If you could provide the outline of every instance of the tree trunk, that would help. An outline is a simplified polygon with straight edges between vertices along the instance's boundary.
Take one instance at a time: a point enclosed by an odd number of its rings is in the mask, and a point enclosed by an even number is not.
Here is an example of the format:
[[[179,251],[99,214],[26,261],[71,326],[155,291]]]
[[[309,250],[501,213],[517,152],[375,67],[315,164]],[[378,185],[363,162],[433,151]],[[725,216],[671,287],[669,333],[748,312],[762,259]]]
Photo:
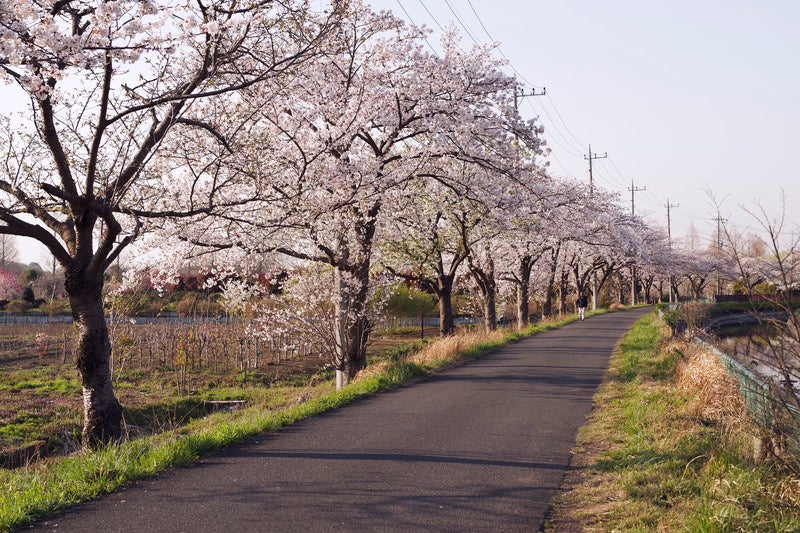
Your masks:
[[[546,297],[543,307],[543,315],[546,317],[552,316],[553,312],[553,297],[555,289],[555,282],[557,270],[557,263],[560,250],[560,244],[551,250],[551,262],[546,293],[545,297]]]
[[[673,277],[669,281],[670,284],[672,289],[673,297],[675,303],[679,302],[680,298],[679,287],[678,279]]]
[[[337,296],[335,304],[334,335],[336,346],[335,365],[337,390],[349,384],[358,372],[366,366],[366,345],[371,326],[367,314],[367,298],[368,292],[367,281],[360,276],[355,276],[338,268],[334,268],[334,282],[336,286]]]
[[[559,315],[562,316],[568,314],[568,309],[567,298],[569,291],[569,272],[565,270],[562,270],[560,283],[559,284]]]
[[[93,448],[121,437],[122,408],[113,391],[110,368],[111,348],[107,324],[104,317],[102,294],[103,281],[101,275],[99,279],[87,280],[84,276],[67,274],[65,285],[68,295],[78,336],[78,341],[75,351],[76,363],[81,379],[84,410],[84,425],[82,435],[83,446]]]
[[[527,282],[522,282],[517,285],[517,322],[518,328],[523,329],[529,324],[529,287]]]
[[[490,290],[483,298],[484,327],[488,333],[497,329],[496,296],[496,291]]]
[[[439,320],[439,326],[440,336],[444,337],[452,335],[455,329],[454,324],[454,320],[452,308],[452,284],[442,280],[441,279],[435,292],[438,298]]]
[[[487,258],[485,266],[477,265],[469,258],[469,268],[475,279],[482,297],[482,305],[484,320],[484,325],[487,332],[496,331],[497,324],[496,301],[496,283],[494,271],[494,263],[491,255],[487,253]]]

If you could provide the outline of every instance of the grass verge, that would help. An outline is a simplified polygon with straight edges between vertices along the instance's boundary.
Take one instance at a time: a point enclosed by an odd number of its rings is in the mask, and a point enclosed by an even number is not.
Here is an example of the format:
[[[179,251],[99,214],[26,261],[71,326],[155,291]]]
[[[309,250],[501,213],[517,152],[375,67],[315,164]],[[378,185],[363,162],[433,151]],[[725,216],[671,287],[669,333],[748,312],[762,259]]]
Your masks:
[[[596,406],[587,425],[580,432],[571,469],[565,478],[564,491],[556,500],[544,531],[800,531],[800,481],[766,463],[753,463],[753,436],[757,433],[746,416],[735,385],[712,355],[686,343],[666,340],[668,333],[653,314],[640,319],[624,337],[612,361],[607,379],[595,397]]]
[[[336,392],[330,379],[313,378],[303,386],[271,394],[272,403],[261,403],[234,413],[218,413],[158,434],[132,439],[94,451],[83,451],[67,457],[55,458],[14,470],[0,470],[0,531],[9,531],[23,526],[54,512],[116,490],[135,480],[155,475],[169,468],[185,464],[209,452],[237,443],[262,432],[276,430],[304,419],[347,404],[365,396],[396,387],[462,361],[474,359],[508,343],[530,335],[558,328],[577,319],[572,316],[564,319],[540,323],[518,332],[498,331],[488,334],[476,330],[406,350],[395,349],[363,371],[354,384]]]

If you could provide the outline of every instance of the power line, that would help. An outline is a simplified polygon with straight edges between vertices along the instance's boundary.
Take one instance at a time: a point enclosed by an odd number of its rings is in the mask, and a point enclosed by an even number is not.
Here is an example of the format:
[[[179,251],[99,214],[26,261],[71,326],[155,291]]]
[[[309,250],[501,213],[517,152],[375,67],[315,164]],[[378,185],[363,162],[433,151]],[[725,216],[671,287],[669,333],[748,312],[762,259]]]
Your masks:
[[[600,162],[600,168],[604,170],[607,174],[607,178],[611,181],[618,187],[623,188],[627,186],[626,180],[622,175],[618,173],[619,177],[614,176],[607,168],[604,162]],[[610,162],[610,158],[607,158],[609,162]]]
[[[431,12],[425,4],[423,0],[419,0],[420,4],[434,22],[441,32],[445,31],[443,27],[436,18]]]
[[[468,4],[479,23],[490,40],[494,42],[496,41],[492,36],[485,25],[472,4],[471,0],[467,0]]]
[[[465,25],[458,14],[453,7],[450,2],[450,0],[445,0],[445,3],[450,10],[453,14],[456,20],[477,47],[481,45],[478,41]]]
[[[565,172],[565,176],[570,177],[577,180],[579,178],[577,178],[570,173],[570,172],[557,157],[554,152],[551,151],[548,155],[547,157],[552,157],[564,171]]]
[[[546,108],[542,105],[542,110],[546,116],[552,128],[561,138],[567,146],[557,143],[561,147],[570,152],[570,155],[579,156],[583,153],[583,148],[575,148],[561,131],[558,126],[552,118]],[[533,107],[533,104],[529,102],[532,110],[541,118],[541,113],[537,109]],[[548,131],[546,127],[544,131]]]
[[[555,103],[549,95],[547,95],[547,98],[550,102],[554,110],[564,126],[567,131],[572,137],[579,146],[583,146],[585,144],[576,137],[571,131],[564,120]]]
[[[509,66],[520,79],[530,86],[536,89],[543,88],[545,87],[540,87],[532,83],[523,76],[523,74],[516,69],[509,58],[507,57],[499,46],[499,42],[492,36],[471,1],[472,0],[467,0],[468,4],[472,11],[472,12],[487,36],[494,43],[498,43],[496,49],[501,56],[506,60]]]
[[[420,27],[415,22],[403,5],[401,0],[396,0],[398,4],[406,16],[413,26]],[[427,37],[423,37],[423,38],[428,46],[438,58],[438,53],[428,40]]]

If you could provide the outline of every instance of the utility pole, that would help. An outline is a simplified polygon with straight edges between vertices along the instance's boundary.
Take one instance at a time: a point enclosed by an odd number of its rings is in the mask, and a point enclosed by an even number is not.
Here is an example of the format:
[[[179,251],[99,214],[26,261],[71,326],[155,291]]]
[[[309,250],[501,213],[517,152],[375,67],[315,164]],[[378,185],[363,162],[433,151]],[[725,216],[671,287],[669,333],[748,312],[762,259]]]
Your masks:
[[[589,152],[588,156],[584,155],[584,159],[588,160],[589,166],[590,197],[593,194],[593,160],[607,158],[607,152],[602,156],[592,155],[591,145],[589,145]],[[597,272],[595,271],[593,275],[593,288],[592,309],[596,310],[598,306],[598,287]]]
[[[542,96],[546,95],[546,87],[543,87],[541,92],[537,93],[535,88],[528,93],[525,92],[524,88],[514,85],[514,99],[515,109],[518,110],[520,101],[525,97],[536,96]]]
[[[592,161],[598,159],[604,159],[608,157],[607,152],[602,156],[594,155],[592,154],[591,145],[589,145],[589,156],[584,155],[584,159],[589,161],[589,172],[590,190],[590,194],[593,194],[593,168]]]
[[[679,204],[670,204],[668,197],[665,205],[667,210],[667,219],[668,241],[668,249],[671,250],[671,228],[670,209],[673,207],[679,207]],[[671,279],[671,274],[668,270],[668,283],[669,303],[672,304],[673,302],[673,297]]]
[[[634,196],[636,192],[647,191],[646,187],[640,188],[634,187],[634,182],[632,178],[631,183],[631,187],[627,189],[631,192],[631,212],[632,218],[635,214],[635,196]]]
[[[647,187],[639,188],[635,187],[633,179],[631,181],[631,187],[628,189],[631,193],[631,214],[633,218],[635,215],[635,193],[638,192],[645,191]],[[632,277],[631,284],[631,305],[636,305],[636,273],[635,262],[631,267],[631,273]]]

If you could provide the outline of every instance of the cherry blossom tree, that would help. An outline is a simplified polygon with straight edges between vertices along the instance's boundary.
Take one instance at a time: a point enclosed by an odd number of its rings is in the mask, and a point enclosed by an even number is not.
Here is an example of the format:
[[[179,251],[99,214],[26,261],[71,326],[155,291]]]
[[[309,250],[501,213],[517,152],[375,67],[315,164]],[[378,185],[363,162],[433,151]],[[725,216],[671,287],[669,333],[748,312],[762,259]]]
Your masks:
[[[421,31],[384,12],[376,14],[359,2],[352,2],[341,18],[341,31],[331,33],[319,55],[296,72],[296,78],[276,88],[267,84],[255,86],[245,94],[236,112],[253,117],[230,144],[238,155],[224,169],[225,175],[247,175],[262,198],[256,209],[251,203],[175,233],[195,246],[211,250],[240,249],[255,253],[280,253],[297,260],[323,263],[332,266],[335,301],[333,316],[338,355],[334,364],[338,386],[344,386],[366,364],[366,342],[371,329],[368,304],[375,245],[415,192],[416,183],[426,180],[470,194],[460,175],[449,171],[455,162],[489,169],[505,167],[510,143],[515,135],[538,147],[537,129],[529,122],[521,122],[513,106],[513,79],[501,73],[488,48],[463,52],[450,34],[446,39],[442,58],[424,51]]]
[[[458,276],[468,272],[481,295],[481,309],[487,329],[496,327],[496,309],[497,279],[494,258],[497,249],[503,249],[502,243],[509,229],[511,214],[529,199],[535,190],[541,175],[537,172],[518,172],[511,167],[506,174],[495,168],[489,169],[473,163],[460,162],[449,169],[453,177],[457,176],[457,187],[434,180],[421,184],[415,195],[392,222],[391,238],[387,238],[383,254],[385,267],[396,276],[416,283],[437,297],[440,317],[440,334],[444,337],[454,332],[452,296]]]
[[[502,194],[503,188],[498,186],[502,181],[494,179],[494,186],[486,190],[479,203],[473,202],[479,224],[472,228],[460,224],[464,217],[458,218],[463,247],[469,251],[466,258],[468,270],[481,296],[483,316],[487,330],[495,330],[497,321],[496,310],[498,291],[498,282],[507,282],[516,290],[517,324],[522,328],[528,321],[528,294],[531,270],[550,243],[551,228],[545,229],[557,214],[563,200],[552,185],[551,181],[535,163],[535,158],[514,169],[515,182],[510,194]]]
[[[85,418],[82,441],[90,447],[121,436],[121,407],[114,394],[109,373],[110,345],[102,298],[103,272],[139,234],[145,217],[181,216],[221,208],[232,200],[214,193],[221,184],[200,177],[176,173],[158,161],[164,144],[176,130],[186,129],[216,145],[225,145],[224,138],[209,124],[189,113],[199,100],[228,98],[228,94],[284,74],[316,48],[318,36],[328,30],[310,21],[307,3],[300,1],[242,3],[232,0],[213,0],[184,3],[157,0],[67,1],[9,0],[0,5],[0,77],[30,99],[30,110],[24,115],[6,111],[0,116],[6,164],[0,171],[0,233],[36,239],[46,247],[61,265],[78,335],[76,358],[82,382]],[[161,210],[161,201],[184,189],[193,192],[193,202]]]
[[[384,243],[382,256],[385,268],[395,276],[419,285],[422,289],[435,295],[439,312],[439,330],[441,337],[452,335],[455,329],[452,298],[456,280],[470,251],[471,241],[462,232],[469,233],[481,222],[474,209],[465,208],[461,205],[465,200],[452,190],[432,181],[416,201],[410,202],[406,207],[392,222],[394,238]]]
[[[540,260],[555,249],[565,222],[569,222],[568,213],[573,203],[575,184],[570,181],[552,179],[539,172],[535,188],[520,191],[515,207],[509,211],[510,216],[505,220],[505,231],[495,246],[496,255],[500,258],[499,277],[501,281],[508,283],[514,288],[517,326],[522,329],[529,323],[530,295],[533,274]]]
[[[23,291],[23,287],[19,280],[19,276],[10,272],[0,270],[0,299],[9,300],[19,297]]]

